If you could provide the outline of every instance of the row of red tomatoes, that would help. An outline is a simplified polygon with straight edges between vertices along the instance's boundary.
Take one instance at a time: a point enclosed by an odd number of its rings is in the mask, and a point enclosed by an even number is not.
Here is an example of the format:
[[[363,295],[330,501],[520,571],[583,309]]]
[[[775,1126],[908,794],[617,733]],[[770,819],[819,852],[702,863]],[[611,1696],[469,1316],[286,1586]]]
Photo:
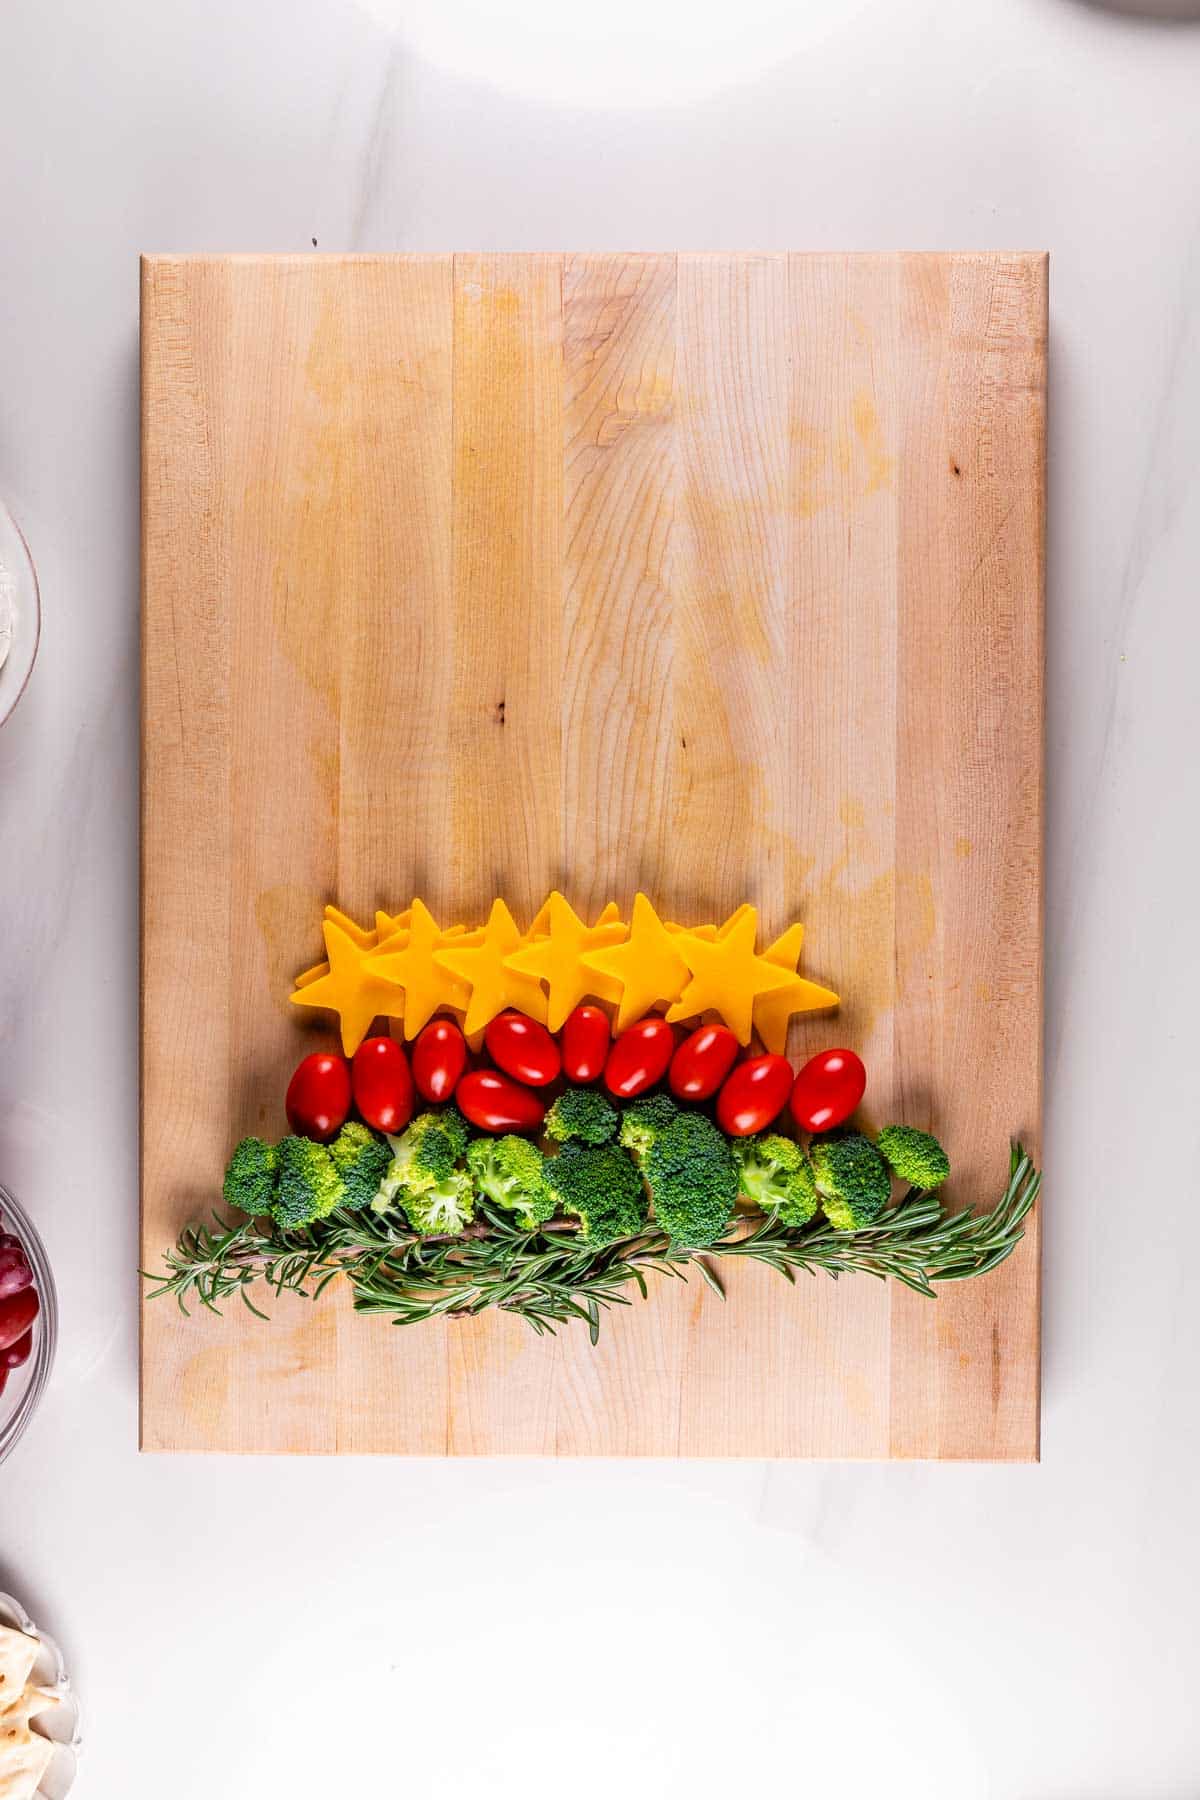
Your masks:
[[[601,1081],[616,1100],[631,1100],[666,1080],[676,1098],[697,1103],[715,1099],[716,1121],[729,1136],[745,1136],[768,1128],[788,1105],[795,1123],[807,1132],[830,1130],[850,1116],[862,1098],[867,1077],[861,1060],[849,1049],[830,1050],[810,1059],[795,1076],[785,1057],[767,1054],[738,1061],[738,1042],[727,1026],[701,1025],[681,1040],[663,1017],[647,1017],[612,1039],[608,1016],[597,1006],[581,1005],[568,1017],[558,1041],[544,1026],[516,1011],[501,1013],[485,1028],[485,1046],[496,1068],[468,1070],[468,1047],[456,1022],[435,1019],[415,1038],[410,1061],[400,1043],[388,1037],[366,1039],[349,1065],[339,1056],[317,1053],[301,1061],[287,1090],[286,1107],[291,1130],[323,1141],[336,1134],[354,1106],[365,1123],[390,1134],[401,1131],[412,1116],[417,1098],[439,1105],[453,1099],[468,1120],[483,1131],[537,1131],[547,1108],[538,1091],[563,1078],[576,1085]]]
[[[32,1353],[34,1324],[40,1309],[39,1297],[33,1283],[33,1272],[19,1239],[10,1233],[0,1233],[0,1395],[6,1385],[10,1371],[23,1365]]]

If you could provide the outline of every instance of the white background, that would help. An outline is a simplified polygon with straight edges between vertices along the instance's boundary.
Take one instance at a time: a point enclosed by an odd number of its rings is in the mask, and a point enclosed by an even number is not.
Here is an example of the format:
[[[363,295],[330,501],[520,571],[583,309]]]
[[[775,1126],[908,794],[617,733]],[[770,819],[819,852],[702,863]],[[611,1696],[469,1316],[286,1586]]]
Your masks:
[[[1200,1792],[1197,1499],[1197,731],[1200,632],[1200,26],[1126,19],[1070,0],[737,0],[727,4],[476,2],[445,0],[398,32],[395,0],[5,0],[0,9],[0,485],[29,534],[42,577],[46,631],[33,685],[0,740],[0,1174],[41,1222],[59,1277],[65,1324],[54,1388],[30,1436],[0,1474],[0,1577],[65,1644],[83,1695],[89,1744],[78,1792],[91,1800],[381,1793],[670,1796],[769,1787],[898,1800],[1190,1800]],[[142,250],[300,250],[318,248],[1049,248],[1052,254],[1045,1395],[1044,1464],[1030,1468],[139,1460],[135,1450],[137,426],[137,253]]]

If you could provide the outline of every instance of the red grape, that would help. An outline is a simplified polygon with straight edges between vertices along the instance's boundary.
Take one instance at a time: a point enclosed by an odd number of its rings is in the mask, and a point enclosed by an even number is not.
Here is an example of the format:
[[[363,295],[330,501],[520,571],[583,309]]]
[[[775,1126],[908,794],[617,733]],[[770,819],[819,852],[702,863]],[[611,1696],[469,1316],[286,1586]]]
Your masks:
[[[0,1371],[6,1373],[10,1370],[22,1366],[28,1359],[32,1351],[33,1333],[31,1327],[23,1336],[0,1353]]]
[[[33,1279],[32,1271],[24,1252],[17,1239],[6,1234],[0,1241],[0,1300],[29,1288]]]
[[[29,1331],[39,1310],[39,1301],[36,1291],[31,1288],[0,1300],[0,1351],[7,1350]]]

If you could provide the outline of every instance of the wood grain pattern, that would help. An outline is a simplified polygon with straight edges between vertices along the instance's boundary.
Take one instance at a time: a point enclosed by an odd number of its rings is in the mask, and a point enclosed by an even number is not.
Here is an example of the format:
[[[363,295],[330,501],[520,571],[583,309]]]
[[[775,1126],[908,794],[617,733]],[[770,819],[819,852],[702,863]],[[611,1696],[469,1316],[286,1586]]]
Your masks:
[[[958,1201],[987,1205],[1002,1186],[1010,1131],[1037,1147],[1040,1100],[1042,583],[1046,264],[1042,256],[745,255],[146,259],[143,270],[144,703],[143,1252],[146,1267],[215,1193],[229,1144],[246,1129],[278,1127],[282,1088],[306,1038],[285,998],[292,973],[317,954],[320,905],[333,898],[360,914],[419,892],[446,917],[473,918],[501,891],[525,919],[553,884],[586,912],[645,887],[682,918],[716,917],[751,897],[768,934],[805,920],[804,970],[843,993],[840,1018],[793,1025],[797,1059],[836,1038],[860,1046],[871,1069],[869,1117],[934,1124],[951,1145]],[[543,1342],[512,1318],[398,1332],[335,1301],[282,1303],[270,1328],[242,1315],[186,1321],[166,1302],[144,1309],[142,1443],[152,1450],[1033,1458],[1038,1450],[1038,1229],[1008,1265],[931,1303],[861,1279],[788,1286],[762,1269],[734,1268],[726,1307],[698,1283],[669,1285],[608,1321],[598,1350],[572,1331]]]

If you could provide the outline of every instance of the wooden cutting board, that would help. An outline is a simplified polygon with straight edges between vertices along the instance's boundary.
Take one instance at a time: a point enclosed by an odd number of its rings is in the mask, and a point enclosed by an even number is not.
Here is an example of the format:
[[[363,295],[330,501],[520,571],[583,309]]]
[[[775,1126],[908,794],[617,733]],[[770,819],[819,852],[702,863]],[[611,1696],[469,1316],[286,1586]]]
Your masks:
[[[279,1132],[290,1067],[322,1037],[286,1000],[294,973],[318,958],[321,906],[332,899],[361,917],[421,894],[439,916],[475,923],[499,892],[525,924],[552,885],[586,912],[644,889],[683,923],[717,919],[750,898],[769,937],[797,918],[807,925],[802,971],[842,993],[841,1015],[793,1025],[795,1057],[844,1041],[867,1059],[870,1121],[933,1125],[952,1151],[956,1201],[989,1206],[1003,1189],[1010,1134],[1037,1149],[1040,1104],[1043,508],[1046,258],[977,255],[623,255],[151,258],[143,266],[144,822],[143,837],[143,1266],[215,1200],[229,1147],[247,1130]],[[1039,1267],[1037,1219],[1009,1264],[932,1302],[864,1278],[786,1282],[764,1268],[731,1268],[725,1305],[700,1283],[661,1283],[650,1302],[608,1317],[597,1349],[575,1327],[542,1341],[514,1317],[398,1329],[354,1317],[343,1298],[186,1320],[164,1299],[144,1307],[142,1440],[147,1450],[1033,1458],[1038,1452]]]

